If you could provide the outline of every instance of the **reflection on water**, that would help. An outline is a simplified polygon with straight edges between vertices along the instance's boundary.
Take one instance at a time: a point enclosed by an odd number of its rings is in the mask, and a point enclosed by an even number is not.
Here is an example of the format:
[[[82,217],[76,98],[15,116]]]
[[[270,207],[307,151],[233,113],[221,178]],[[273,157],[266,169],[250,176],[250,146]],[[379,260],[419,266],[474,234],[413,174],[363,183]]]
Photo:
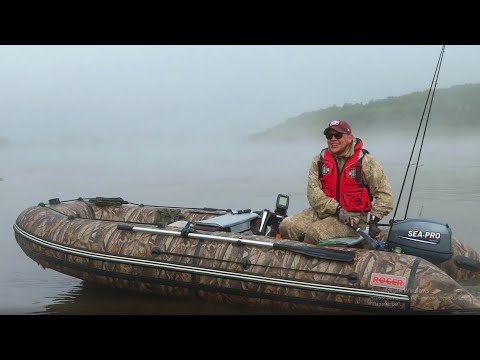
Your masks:
[[[202,301],[166,298],[155,295],[141,294],[124,290],[105,288],[99,287],[93,284],[82,283],[62,292],[52,299],[52,303],[47,306],[43,312],[34,312],[34,314],[44,313],[53,314],[76,315],[93,315],[97,314],[108,315],[120,314],[125,315],[217,315],[237,315],[241,314],[248,315],[265,314],[265,311],[261,311],[257,309],[237,306],[217,305],[209,304]]]
[[[118,196],[136,203],[178,206],[209,207],[240,209],[273,209],[277,193],[290,194],[290,215],[308,206],[306,195],[306,180],[311,159],[321,149],[323,144],[287,145],[270,145],[230,144],[227,139],[221,142],[176,145],[159,143],[115,144],[102,143],[92,147],[76,144],[68,147],[42,146],[10,146],[0,151],[2,200],[0,204],[4,216],[0,217],[0,238],[3,243],[0,262],[0,314],[37,314],[41,313],[70,314],[244,314],[256,313],[253,309],[214,306],[195,302],[164,299],[158,297],[84,285],[82,281],[50,270],[44,270],[25,255],[15,242],[12,226],[19,213],[25,208],[57,197],[63,200],[81,197]],[[448,222],[455,236],[475,249],[480,250],[480,223],[476,219],[480,194],[480,164],[477,157],[478,147],[476,139],[463,138],[461,142],[431,141],[425,144],[407,217],[420,217]],[[413,143],[388,138],[366,141],[366,148],[383,164],[392,184],[397,199]],[[407,181],[396,219],[403,218],[410,185]]]
[[[210,304],[200,300],[168,298],[149,294],[141,294],[131,291],[102,287],[92,284],[81,282],[61,291],[57,296],[47,298],[52,302],[40,311],[27,312],[31,314],[74,315],[276,315],[270,310],[234,305]],[[466,282],[461,284],[471,293],[480,298],[480,285]]]

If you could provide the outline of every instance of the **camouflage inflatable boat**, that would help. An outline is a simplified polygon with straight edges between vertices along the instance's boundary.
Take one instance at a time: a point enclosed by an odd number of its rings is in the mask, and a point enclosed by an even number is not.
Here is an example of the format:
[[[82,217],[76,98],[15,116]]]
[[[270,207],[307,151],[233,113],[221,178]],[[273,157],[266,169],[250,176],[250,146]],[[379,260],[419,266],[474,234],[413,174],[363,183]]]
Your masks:
[[[449,225],[422,220],[403,220],[384,230],[382,246],[374,249],[360,231],[360,238],[335,239],[330,245],[316,246],[278,238],[278,224],[286,215],[287,202],[279,195],[275,212],[261,211],[197,208],[174,208],[131,203],[120,198],[81,198],[65,201],[53,199],[26,209],[19,215],[14,226],[16,240],[25,253],[40,265],[94,284],[188,299],[193,298],[212,303],[245,305],[278,313],[339,313],[480,313],[480,301],[459,284],[462,280],[480,280],[479,254],[452,237]]]

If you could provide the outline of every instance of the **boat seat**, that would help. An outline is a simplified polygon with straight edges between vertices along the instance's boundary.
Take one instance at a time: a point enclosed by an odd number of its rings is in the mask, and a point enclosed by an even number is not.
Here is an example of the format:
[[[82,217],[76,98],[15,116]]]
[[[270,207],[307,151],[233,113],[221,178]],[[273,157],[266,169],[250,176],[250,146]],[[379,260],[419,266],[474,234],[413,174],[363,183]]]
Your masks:
[[[251,222],[256,219],[260,218],[260,215],[254,212],[249,213],[233,214],[231,213],[207,219],[194,222],[196,228],[201,230],[214,231],[226,231],[238,233],[250,230],[251,226]]]

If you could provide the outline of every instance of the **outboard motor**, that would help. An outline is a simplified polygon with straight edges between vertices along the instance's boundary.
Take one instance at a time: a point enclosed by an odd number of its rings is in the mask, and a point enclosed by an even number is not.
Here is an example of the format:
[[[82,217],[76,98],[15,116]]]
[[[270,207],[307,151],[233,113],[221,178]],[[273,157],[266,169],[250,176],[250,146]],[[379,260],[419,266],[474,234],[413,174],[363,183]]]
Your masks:
[[[389,236],[386,243],[390,250],[420,257],[438,266],[452,257],[453,253],[452,248],[452,231],[448,224],[425,219],[407,219],[393,222]]]

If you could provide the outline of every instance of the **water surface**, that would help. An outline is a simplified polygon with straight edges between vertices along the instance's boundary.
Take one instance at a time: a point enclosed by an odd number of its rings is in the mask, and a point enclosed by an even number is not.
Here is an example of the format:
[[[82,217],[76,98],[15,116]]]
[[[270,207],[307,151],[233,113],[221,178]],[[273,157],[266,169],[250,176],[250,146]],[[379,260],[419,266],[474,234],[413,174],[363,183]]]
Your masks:
[[[15,240],[12,226],[18,214],[25,208],[52,198],[66,200],[80,197],[117,196],[136,203],[177,206],[208,207],[261,210],[265,208],[273,210],[277,193],[290,194],[290,215],[306,207],[306,180],[311,159],[325,144],[321,137],[318,144],[254,145],[223,138],[183,142],[173,137],[159,142],[142,140],[56,143],[49,142],[14,144],[0,148],[1,178],[0,184],[1,202],[0,232],[3,248],[0,257],[0,314],[252,314],[256,310],[198,304],[193,302],[173,300],[86,285],[80,280],[39,266],[22,252]],[[451,227],[455,236],[480,251],[480,223],[476,218],[480,196],[480,161],[477,154],[480,147],[474,137],[463,137],[459,139],[446,139],[426,138],[409,207],[408,217],[421,217],[447,222]],[[413,143],[413,139],[391,137],[370,138],[364,146],[383,164],[390,178],[397,200]],[[406,184],[402,199],[406,202],[412,184],[410,179]],[[404,218],[405,205],[400,205],[396,218]]]

